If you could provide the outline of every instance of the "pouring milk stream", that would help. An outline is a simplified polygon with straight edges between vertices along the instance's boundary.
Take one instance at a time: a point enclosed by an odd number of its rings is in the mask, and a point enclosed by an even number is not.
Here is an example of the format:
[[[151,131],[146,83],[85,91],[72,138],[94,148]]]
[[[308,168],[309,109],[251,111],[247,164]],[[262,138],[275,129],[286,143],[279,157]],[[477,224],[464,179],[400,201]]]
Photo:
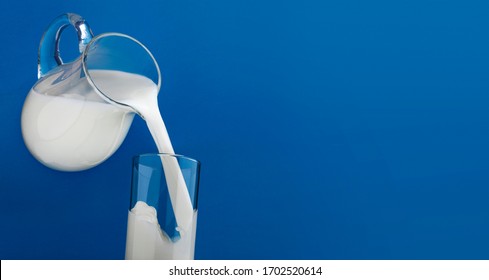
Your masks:
[[[158,87],[152,80],[140,75],[137,75],[124,72],[101,70],[94,70],[89,72],[92,80],[96,81],[97,87],[110,98],[121,103],[126,104],[136,110],[146,122],[149,130],[155,142],[160,153],[174,154],[174,150],[171,143],[166,127],[160,113],[157,100],[158,92]],[[183,176],[176,158],[170,157],[166,158],[162,157],[162,162],[170,196],[174,210],[178,226],[183,232],[187,231],[192,223],[193,209],[191,202]]]
[[[94,37],[86,22],[77,14],[65,14],[54,20],[43,36],[39,51],[39,79],[30,92],[25,101],[21,118],[22,132],[26,145],[35,158],[47,166],[58,170],[75,171],[87,169],[98,165],[115,152],[125,138],[135,113],[139,114],[145,121],[160,153],[175,154],[167,131],[159,110],[157,98],[160,86],[160,74],[158,66],[148,49],[132,37],[116,33],[107,33]],[[169,193],[178,228],[183,238],[195,221],[193,207],[177,160],[171,156],[162,160]],[[58,46],[61,31],[68,25],[74,26],[77,31],[82,55],[75,61],[64,64],[59,56]],[[153,78],[147,77],[142,69],[146,65],[150,65]],[[125,68],[124,61],[133,57],[140,60]],[[124,47],[130,51],[131,57],[123,56],[128,54],[120,51]]]

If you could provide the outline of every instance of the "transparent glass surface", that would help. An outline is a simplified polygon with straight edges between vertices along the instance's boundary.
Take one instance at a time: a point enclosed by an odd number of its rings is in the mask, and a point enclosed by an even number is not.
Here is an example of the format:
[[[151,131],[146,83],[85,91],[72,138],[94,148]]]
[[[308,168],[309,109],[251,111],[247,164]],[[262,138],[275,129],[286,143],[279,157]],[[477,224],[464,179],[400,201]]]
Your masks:
[[[145,154],[134,157],[133,162],[131,194],[129,211],[126,248],[126,259],[193,259],[194,255],[199,183],[200,163],[196,160],[184,156],[164,154]],[[176,160],[183,176],[192,206],[194,214],[191,227],[184,231],[179,230],[175,216],[174,209],[178,209],[178,205],[172,204],[165,174],[165,164],[161,164],[166,160]]]
[[[107,87],[105,84],[105,75],[95,75],[103,71],[120,72],[128,74],[137,75],[147,78],[153,82],[158,87],[158,93],[161,85],[161,74],[157,63],[150,51],[141,43],[134,38],[124,34],[118,33],[105,33],[95,37],[89,42],[84,51],[82,59],[83,63],[83,69],[88,81],[105,100],[123,107],[130,107],[123,99],[128,96],[121,96],[118,87]],[[122,75],[119,82],[122,87],[130,87],[130,84],[124,85],[125,82],[131,82]],[[136,112],[138,111],[131,107],[132,110]],[[137,94],[144,94],[144,92],[140,92]]]

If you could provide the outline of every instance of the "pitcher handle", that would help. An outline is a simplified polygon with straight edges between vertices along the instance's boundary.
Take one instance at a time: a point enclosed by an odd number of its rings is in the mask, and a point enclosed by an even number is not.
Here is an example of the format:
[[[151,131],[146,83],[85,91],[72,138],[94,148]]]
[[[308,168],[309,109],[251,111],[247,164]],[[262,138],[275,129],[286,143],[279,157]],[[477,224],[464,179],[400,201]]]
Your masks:
[[[38,57],[38,78],[40,78],[55,67],[64,64],[60,56],[59,47],[60,36],[62,31],[68,26],[71,25],[76,29],[79,43],[79,50],[81,54],[84,50],[86,45],[89,43],[93,36],[93,34],[87,22],[79,15],[72,13],[68,13],[59,16],[49,25],[42,38],[40,43]]]

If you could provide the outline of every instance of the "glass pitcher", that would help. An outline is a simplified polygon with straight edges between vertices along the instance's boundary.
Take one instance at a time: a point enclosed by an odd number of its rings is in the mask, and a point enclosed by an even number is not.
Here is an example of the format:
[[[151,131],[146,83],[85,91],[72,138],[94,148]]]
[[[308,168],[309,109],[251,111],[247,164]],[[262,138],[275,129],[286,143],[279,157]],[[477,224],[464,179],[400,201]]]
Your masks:
[[[134,38],[120,33],[105,33],[94,37],[89,25],[81,16],[74,14],[64,14],[55,19],[46,30],[40,42],[38,62],[38,80],[31,89],[24,103],[21,118],[22,135],[27,148],[35,158],[48,167],[63,171],[78,171],[91,168],[103,162],[115,152],[123,141],[131,125],[136,110],[118,99],[118,94],[130,90],[137,91],[138,86],[137,81],[144,80],[157,86],[158,92],[161,85],[161,74],[156,61],[147,48]],[[59,51],[60,36],[63,30],[70,25],[74,27],[78,36],[80,56],[71,63],[63,63]]]

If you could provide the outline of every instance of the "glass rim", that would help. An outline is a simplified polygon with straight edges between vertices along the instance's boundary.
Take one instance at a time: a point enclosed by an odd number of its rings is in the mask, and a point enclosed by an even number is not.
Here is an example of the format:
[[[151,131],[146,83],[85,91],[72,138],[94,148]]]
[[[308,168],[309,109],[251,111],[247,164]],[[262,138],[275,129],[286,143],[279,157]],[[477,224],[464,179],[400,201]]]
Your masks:
[[[138,158],[149,157],[157,157],[155,156],[162,157],[160,156],[169,157],[173,157],[175,158],[187,160],[195,163],[200,166],[201,162],[199,160],[182,155],[178,154],[160,153],[143,153],[145,154],[141,154],[133,156],[133,160]]]
[[[102,92],[97,86],[93,80],[90,74],[86,61],[88,54],[89,50],[93,44],[103,38],[108,37],[119,37],[128,39],[132,41],[137,44],[145,50],[152,60],[156,69],[158,77],[158,81],[157,85],[158,91],[158,96],[161,89],[161,85],[162,81],[161,72],[158,64],[154,56],[146,46],[136,39],[128,35],[122,33],[114,32],[106,32],[93,37],[87,45],[85,46],[81,56],[82,69],[86,76],[89,83],[94,89],[100,97],[109,103],[118,105],[124,108],[128,108],[132,111],[137,111],[129,105],[114,100]]]

